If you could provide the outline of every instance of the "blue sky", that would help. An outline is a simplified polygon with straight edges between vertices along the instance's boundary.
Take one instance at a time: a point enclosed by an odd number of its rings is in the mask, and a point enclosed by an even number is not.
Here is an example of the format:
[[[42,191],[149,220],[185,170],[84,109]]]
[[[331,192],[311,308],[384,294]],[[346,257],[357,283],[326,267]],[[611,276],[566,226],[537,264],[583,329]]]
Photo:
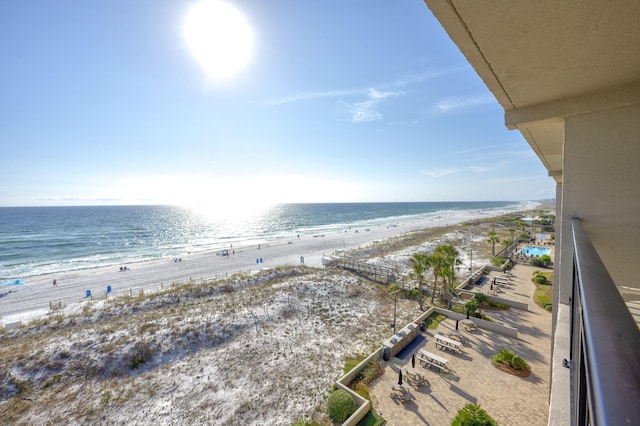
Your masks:
[[[252,32],[253,48],[245,67],[227,78],[211,78],[187,47],[183,27],[189,8],[198,1],[118,0],[100,1],[0,1],[0,48],[3,58],[0,70],[0,143],[4,169],[0,185],[0,205],[175,204],[201,203],[215,205],[226,203],[402,201],[522,200],[554,198],[556,186],[519,132],[508,131],[503,124],[503,111],[425,5],[420,0],[230,1],[245,19]]]

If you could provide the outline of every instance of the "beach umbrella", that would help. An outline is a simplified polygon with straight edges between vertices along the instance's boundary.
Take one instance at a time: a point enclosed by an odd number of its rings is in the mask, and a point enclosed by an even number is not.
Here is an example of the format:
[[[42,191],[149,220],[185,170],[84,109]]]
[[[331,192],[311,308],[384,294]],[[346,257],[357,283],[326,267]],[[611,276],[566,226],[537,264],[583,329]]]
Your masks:
[[[456,320],[456,324],[455,328],[456,332],[459,328],[459,320]]]
[[[403,382],[402,381],[402,372],[403,371],[399,370],[399,378],[398,385],[402,386]]]
[[[412,354],[412,359],[411,364],[412,362],[412,368],[415,368],[415,354]]]

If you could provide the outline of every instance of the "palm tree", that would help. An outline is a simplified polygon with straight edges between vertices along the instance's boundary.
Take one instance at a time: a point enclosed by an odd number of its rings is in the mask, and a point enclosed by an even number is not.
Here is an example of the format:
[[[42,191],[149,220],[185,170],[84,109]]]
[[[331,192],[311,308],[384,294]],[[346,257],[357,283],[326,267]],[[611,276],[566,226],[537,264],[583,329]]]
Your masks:
[[[511,241],[513,242],[515,237],[515,233],[516,229],[514,228],[509,228],[508,231],[510,232],[511,236]]]
[[[428,256],[429,260],[429,265],[432,269],[434,276],[434,281],[431,302],[433,304],[435,296],[436,289],[438,277],[442,275],[446,269],[447,262],[444,256],[440,253],[434,252],[432,255]]]
[[[521,234],[525,234],[526,232],[526,227],[529,225],[523,220],[518,220],[515,224],[521,228]]]
[[[446,245],[442,245],[437,247],[433,252],[439,254],[443,257],[445,264],[443,269],[444,275],[448,278],[448,283],[453,284],[455,280],[455,266],[461,264],[459,251],[452,245],[448,244]]]
[[[495,244],[500,241],[500,240],[495,231],[491,231],[487,233],[489,237],[487,241],[490,243],[492,243],[492,256],[495,257]]]
[[[423,308],[424,299],[423,294],[423,289],[424,273],[430,268],[429,261],[429,255],[422,253],[417,253],[409,258],[412,269],[410,276],[418,280],[418,302],[421,311],[425,310]]]

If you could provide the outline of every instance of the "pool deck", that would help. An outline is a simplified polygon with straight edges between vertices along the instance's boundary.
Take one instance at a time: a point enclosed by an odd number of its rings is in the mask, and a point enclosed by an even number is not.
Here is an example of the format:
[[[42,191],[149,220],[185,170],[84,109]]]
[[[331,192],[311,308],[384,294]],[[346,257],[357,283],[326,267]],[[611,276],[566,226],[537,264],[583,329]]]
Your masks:
[[[527,310],[489,311],[485,313],[496,321],[518,329],[518,338],[513,338],[479,328],[474,331],[461,331],[469,342],[462,346],[462,354],[456,354],[436,348],[434,336],[439,333],[446,335],[455,328],[455,321],[449,319],[443,320],[435,330],[429,329],[422,334],[426,339],[414,351],[423,349],[448,359],[449,371],[439,372],[416,364],[415,370],[420,371],[430,384],[421,388],[408,387],[414,398],[404,404],[390,396],[390,388],[398,382],[398,370],[402,369],[404,375],[411,366],[411,356],[404,359],[393,358],[386,363],[384,375],[373,383],[370,390],[373,408],[386,419],[388,425],[450,425],[458,410],[469,403],[478,403],[501,425],[546,425],[548,421],[548,407],[549,395],[551,314],[533,303],[532,298],[535,287],[531,281],[532,273],[540,268],[518,263],[512,271],[514,276],[502,290],[499,297],[529,304]],[[517,377],[496,369],[491,363],[491,357],[504,348],[509,349],[526,360],[531,367],[531,375],[526,378]],[[483,285],[474,286],[474,291],[482,291],[488,294],[490,280],[485,280]]]

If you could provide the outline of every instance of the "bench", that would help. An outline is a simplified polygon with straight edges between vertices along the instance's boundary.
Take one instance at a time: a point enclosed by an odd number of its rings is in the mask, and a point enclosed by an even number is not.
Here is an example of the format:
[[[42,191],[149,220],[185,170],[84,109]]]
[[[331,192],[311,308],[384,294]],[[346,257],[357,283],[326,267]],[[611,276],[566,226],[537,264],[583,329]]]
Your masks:
[[[421,356],[417,356],[418,361],[424,366],[425,365],[429,368],[434,367],[438,369],[438,371],[442,371],[442,369],[443,367],[434,362],[431,361]]]
[[[425,363],[429,366],[437,367],[441,372],[443,368],[447,368],[446,364],[447,364],[448,360],[437,355],[431,353],[424,350],[420,350],[418,358],[423,360],[421,362]]]
[[[457,352],[461,352],[460,348],[461,344],[460,342],[450,339],[442,335],[438,334],[435,337],[436,347],[440,346],[440,349],[451,349]]]

